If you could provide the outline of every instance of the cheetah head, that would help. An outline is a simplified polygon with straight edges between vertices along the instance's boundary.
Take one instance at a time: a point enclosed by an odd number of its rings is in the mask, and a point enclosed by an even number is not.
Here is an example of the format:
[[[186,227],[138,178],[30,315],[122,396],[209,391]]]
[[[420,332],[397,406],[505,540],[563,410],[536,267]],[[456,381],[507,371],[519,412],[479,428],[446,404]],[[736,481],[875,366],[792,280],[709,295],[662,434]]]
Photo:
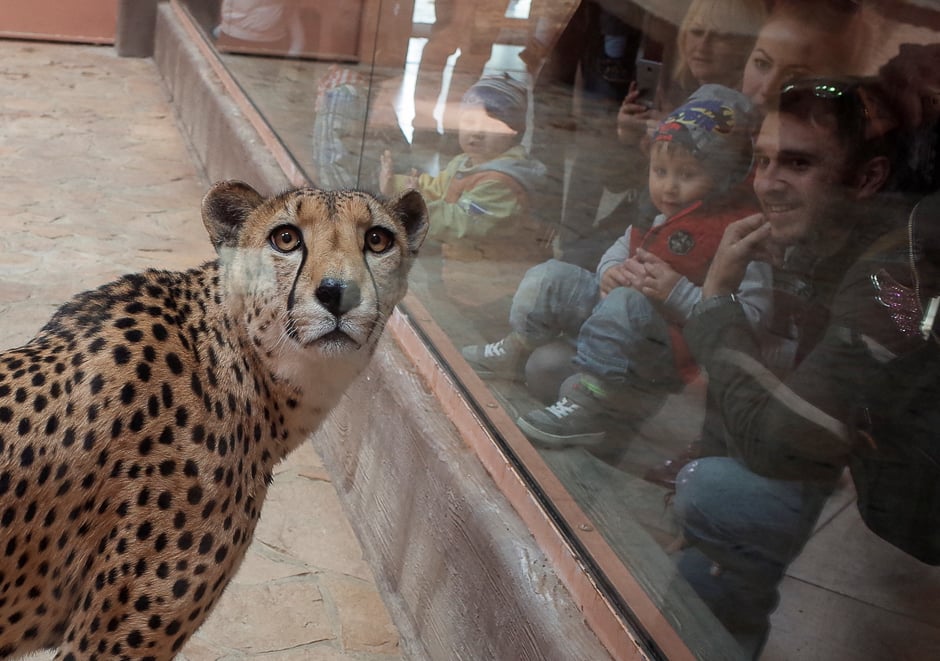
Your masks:
[[[344,364],[367,361],[393,309],[407,291],[407,274],[428,231],[428,211],[419,192],[407,191],[386,202],[360,191],[327,191],[309,188],[296,189],[265,199],[248,185],[234,180],[216,184],[205,196],[202,207],[203,220],[220,259],[225,304],[236,323],[241,323],[258,352],[273,363],[276,374],[294,381],[315,362],[338,360]]]

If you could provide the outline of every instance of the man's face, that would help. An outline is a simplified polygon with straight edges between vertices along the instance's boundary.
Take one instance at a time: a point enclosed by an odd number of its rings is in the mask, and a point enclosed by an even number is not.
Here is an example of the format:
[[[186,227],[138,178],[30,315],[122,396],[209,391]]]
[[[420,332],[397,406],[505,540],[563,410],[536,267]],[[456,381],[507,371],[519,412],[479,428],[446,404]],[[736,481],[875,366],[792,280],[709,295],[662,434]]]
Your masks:
[[[817,253],[826,253],[841,244],[841,240],[853,224],[844,217],[847,210],[846,202],[853,197],[851,188],[845,185],[848,157],[847,151],[839,142],[833,130],[824,126],[807,123],[790,115],[771,112],[764,120],[755,145],[755,170],[754,189],[770,227],[773,240],[781,245],[806,244]]]

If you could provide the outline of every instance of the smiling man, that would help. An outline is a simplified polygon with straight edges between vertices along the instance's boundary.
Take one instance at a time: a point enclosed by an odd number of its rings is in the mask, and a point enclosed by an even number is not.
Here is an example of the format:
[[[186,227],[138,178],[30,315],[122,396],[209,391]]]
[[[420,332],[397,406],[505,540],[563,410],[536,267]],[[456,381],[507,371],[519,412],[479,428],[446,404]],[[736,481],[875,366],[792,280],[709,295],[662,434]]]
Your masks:
[[[862,337],[895,351],[907,341],[883,306],[872,274],[897,267],[897,254],[880,251],[881,239],[904,217],[881,196],[890,172],[893,122],[877,86],[869,81],[812,79],[783,86],[778,107],[767,114],[756,141],[754,189],[763,212],[729,225],[706,278],[702,298],[683,332],[693,354],[709,377],[709,398],[726,428],[705,442],[720,453],[691,462],[678,474],[675,510],[688,546],[679,556],[678,570],[750,655],[758,656],[769,630],[769,616],[778,601],[777,588],[787,568],[804,545],[852,450],[849,409],[857,384],[878,371]],[[757,337],[734,295],[748,264],[756,259],[776,262],[773,324],[769,326],[781,336]]]
[[[850,104],[856,101],[842,99],[839,84],[808,82],[806,91],[798,85],[790,85],[781,110],[769,113],[763,124],[755,148],[756,169],[754,186],[773,241],[781,245],[800,244],[819,257],[840,249],[852,232],[860,203],[875,194],[885,182],[890,165],[880,141],[866,135],[885,135],[884,127],[891,123],[885,111],[870,94],[868,100],[863,100],[864,87],[855,90],[860,102],[868,104],[861,116],[851,113],[830,114],[813,108],[817,94],[834,106]],[[859,126],[862,121],[871,123],[871,127]]]

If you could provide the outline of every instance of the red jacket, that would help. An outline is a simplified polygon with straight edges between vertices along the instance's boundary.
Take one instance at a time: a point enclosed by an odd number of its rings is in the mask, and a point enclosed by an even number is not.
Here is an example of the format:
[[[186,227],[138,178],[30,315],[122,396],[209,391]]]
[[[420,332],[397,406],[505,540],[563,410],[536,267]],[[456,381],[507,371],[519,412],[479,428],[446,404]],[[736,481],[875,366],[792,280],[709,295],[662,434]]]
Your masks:
[[[714,208],[699,201],[674,215],[663,223],[644,232],[635,226],[631,228],[630,253],[633,257],[639,247],[666,261],[676,271],[698,286],[702,285],[725,229],[731,222],[758,212],[759,207],[753,193],[729,196],[727,203]]]
[[[668,219],[662,224],[644,231],[635,226],[631,228],[630,245],[630,256],[635,256],[637,248],[642,248],[665,261],[676,271],[698,286],[702,285],[725,229],[732,222],[756,213],[760,210],[749,178],[744,189],[738,188],[739,194],[728,195],[721,205],[705,205],[703,201],[696,202]],[[698,374],[698,368],[683,337],[680,324],[670,323],[669,330],[677,369],[685,382],[691,382]]]

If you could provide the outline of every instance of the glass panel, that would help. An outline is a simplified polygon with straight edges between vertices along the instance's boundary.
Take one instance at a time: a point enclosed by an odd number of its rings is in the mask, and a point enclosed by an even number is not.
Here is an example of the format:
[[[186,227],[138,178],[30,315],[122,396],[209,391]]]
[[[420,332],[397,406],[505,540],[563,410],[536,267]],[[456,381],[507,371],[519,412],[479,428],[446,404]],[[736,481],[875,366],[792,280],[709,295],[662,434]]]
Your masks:
[[[626,2],[545,0],[187,1],[223,55],[223,60],[316,185],[397,191],[417,186],[428,202],[433,228],[414,275],[413,292],[484,381],[694,653],[701,658],[882,658],[931,658],[940,646],[940,616],[932,606],[940,595],[940,444],[934,431],[939,352],[935,324],[940,283],[938,131],[940,112],[940,14],[921,1],[691,0]]]

